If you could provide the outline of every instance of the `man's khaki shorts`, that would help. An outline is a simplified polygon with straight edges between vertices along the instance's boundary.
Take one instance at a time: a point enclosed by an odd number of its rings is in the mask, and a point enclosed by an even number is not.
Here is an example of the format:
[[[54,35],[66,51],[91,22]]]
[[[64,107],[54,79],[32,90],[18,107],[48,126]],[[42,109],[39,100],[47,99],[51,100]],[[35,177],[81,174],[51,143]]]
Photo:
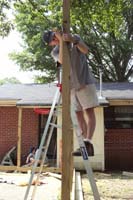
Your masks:
[[[97,107],[99,105],[98,102],[98,97],[97,97],[95,84],[89,84],[91,85],[86,85],[86,86],[79,90],[72,89],[71,92],[71,102],[72,106],[75,111],[80,111],[90,108]]]

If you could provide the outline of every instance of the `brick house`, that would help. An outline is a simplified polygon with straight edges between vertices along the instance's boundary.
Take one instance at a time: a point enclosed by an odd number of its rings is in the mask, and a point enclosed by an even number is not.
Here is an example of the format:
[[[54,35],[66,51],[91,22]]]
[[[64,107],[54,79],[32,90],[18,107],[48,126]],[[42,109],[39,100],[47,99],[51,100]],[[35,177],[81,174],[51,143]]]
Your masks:
[[[54,84],[52,88],[52,86],[48,84],[47,85],[25,84],[24,85],[18,84],[8,84],[0,86],[0,94],[1,92],[0,99],[0,163],[7,151],[8,151],[14,146],[18,146],[18,139],[21,139],[21,164],[25,164],[24,163],[26,156],[29,152],[30,147],[34,146],[38,147],[40,142],[41,135],[43,132],[44,125],[48,115],[42,115],[35,112],[35,107],[39,107],[43,108],[48,106],[47,105],[51,106],[54,94],[56,87]],[[21,130],[21,138],[18,138],[18,134]],[[24,106],[20,106],[21,103]],[[16,160],[15,163],[16,165]]]
[[[104,83],[102,93],[99,90],[99,85],[97,85],[97,94],[98,92],[100,106],[95,109],[97,123],[93,141],[95,149],[95,156],[90,159],[93,168],[97,170],[114,169],[124,170],[125,169],[129,170],[133,168],[131,160],[133,152],[133,83]],[[18,150],[20,155],[18,155],[18,165],[23,164],[26,156],[31,146],[38,146],[40,142],[43,131],[48,115],[35,112],[35,108],[50,108],[53,100],[56,88],[56,84],[50,83],[52,84],[7,84],[0,86],[0,163],[6,152],[14,146],[18,146],[18,144],[21,144],[21,150],[20,145]],[[60,155],[60,151],[59,146],[61,135],[61,130],[55,131],[54,137],[52,141],[52,146],[49,150],[49,156],[53,154],[52,150],[56,145],[56,137],[57,139],[57,166],[59,166]],[[76,168],[83,168],[82,158],[74,158]],[[74,135],[74,147],[76,148],[78,144]],[[61,123],[61,116],[59,116],[58,123]]]

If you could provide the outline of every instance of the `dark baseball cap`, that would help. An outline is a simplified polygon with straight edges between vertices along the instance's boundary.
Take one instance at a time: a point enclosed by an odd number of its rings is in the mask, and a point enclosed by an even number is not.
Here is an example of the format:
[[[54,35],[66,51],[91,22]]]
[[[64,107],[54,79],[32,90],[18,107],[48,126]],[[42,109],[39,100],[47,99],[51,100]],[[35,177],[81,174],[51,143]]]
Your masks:
[[[53,40],[55,33],[54,32],[49,30],[50,31],[45,31],[43,34],[43,39],[44,43],[50,44],[49,43]]]

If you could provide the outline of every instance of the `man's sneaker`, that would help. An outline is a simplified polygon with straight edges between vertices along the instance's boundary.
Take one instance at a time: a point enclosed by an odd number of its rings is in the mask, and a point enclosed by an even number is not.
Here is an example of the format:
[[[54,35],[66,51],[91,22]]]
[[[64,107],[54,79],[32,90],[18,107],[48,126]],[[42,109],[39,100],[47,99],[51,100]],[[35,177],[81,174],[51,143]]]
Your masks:
[[[73,156],[82,156],[81,153],[80,148],[79,148],[74,151],[72,153]]]
[[[93,144],[88,141],[84,141],[88,155],[89,156],[94,156],[94,151]],[[80,148],[79,148],[75,150],[72,154],[74,156],[82,156]]]
[[[88,141],[84,141],[88,155],[89,156],[94,156],[94,149],[93,144]]]

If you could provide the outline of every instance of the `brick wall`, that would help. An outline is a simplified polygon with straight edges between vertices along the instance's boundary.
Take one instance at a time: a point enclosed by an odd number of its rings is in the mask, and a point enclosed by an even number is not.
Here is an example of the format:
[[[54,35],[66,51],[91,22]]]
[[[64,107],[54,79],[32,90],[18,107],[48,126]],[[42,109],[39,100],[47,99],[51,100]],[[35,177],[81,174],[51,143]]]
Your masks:
[[[132,170],[133,168],[132,156],[133,154],[133,129],[108,129],[105,135],[105,168],[108,170]]]
[[[10,150],[12,147],[17,145],[18,127],[18,108],[14,107],[0,107],[0,161],[1,161],[6,152]],[[37,146],[38,144],[38,115],[32,110],[34,109],[23,109],[22,114],[22,160],[23,162],[25,158],[28,153],[31,146]]]

